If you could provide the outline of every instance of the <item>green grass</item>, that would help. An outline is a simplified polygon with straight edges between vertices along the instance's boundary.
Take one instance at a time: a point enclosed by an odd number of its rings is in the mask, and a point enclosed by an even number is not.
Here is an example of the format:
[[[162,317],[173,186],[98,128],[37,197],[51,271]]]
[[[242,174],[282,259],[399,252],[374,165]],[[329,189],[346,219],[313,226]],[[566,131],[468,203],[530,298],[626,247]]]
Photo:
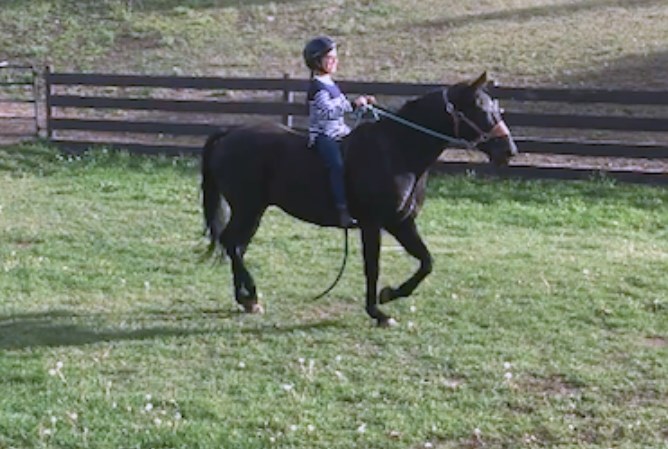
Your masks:
[[[148,158],[101,152],[74,159],[61,156],[44,145],[36,144],[0,149],[0,448],[227,447],[254,448],[459,448],[496,447],[665,448],[668,444],[668,301],[668,193],[665,189],[625,185],[602,180],[566,183],[475,180],[463,177],[434,177],[419,225],[435,257],[435,271],[411,298],[384,307],[400,321],[398,329],[377,329],[363,311],[363,277],[357,236],[353,236],[350,264],[341,283],[326,299],[310,301],[335,275],[341,256],[341,234],[300,223],[273,209],[268,212],[247,256],[268,312],[261,317],[239,314],[233,302],[228,264],[201,259],[206,243],[201,235],[197,163],[189,159]],[[384,239],[381,281],[397,284],[416,267],[388,236]]]
[[[608,87],[665,88],[664,74],[668,68],[668,29],[665,25],[668,7],[662,0],[530,0],[467,2],[448,0],[426,0],[407,2],[403,0],[342,0],[319,2],[300,0],[265,1],[213,0],[111,0],[97,1],[47,0],[32,2],[4,0],[0,14],[0,60],[54,65],[57,71],[82,70],[89,71],[231,76],[256,75],[280,77],[284,73],[302,77],[307,75],[300,57],[303,44],[311,36],[328,33],[341,43],[342,61],[339,74],[342,78],[389,81],[455,82],[488,70],[505,85],[540,84],[594,85]]]

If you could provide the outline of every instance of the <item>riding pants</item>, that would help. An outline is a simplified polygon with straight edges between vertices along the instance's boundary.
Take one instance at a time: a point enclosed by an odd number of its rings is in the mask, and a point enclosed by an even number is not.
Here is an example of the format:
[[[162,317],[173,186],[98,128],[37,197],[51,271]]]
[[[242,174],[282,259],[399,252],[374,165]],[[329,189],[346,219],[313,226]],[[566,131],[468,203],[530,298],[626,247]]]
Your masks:
[[[330,183],[336,206],[341,209],[347,207],[344,184],[343,169],[343,162],[340,149],[340,142],[332,138],[325,135],[319,135],[315,141],[315,147],[326,166],[329,173]]]

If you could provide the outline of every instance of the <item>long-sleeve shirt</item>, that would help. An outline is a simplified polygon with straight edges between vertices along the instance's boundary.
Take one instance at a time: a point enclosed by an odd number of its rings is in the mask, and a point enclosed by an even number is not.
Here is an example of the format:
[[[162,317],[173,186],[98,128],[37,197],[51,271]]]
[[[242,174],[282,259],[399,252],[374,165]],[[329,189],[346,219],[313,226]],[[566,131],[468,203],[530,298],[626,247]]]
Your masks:
[[[309,144],[313,144],[318,135],[325,135],[334,139],[338,140],[350,133],[350,128],[344,123],[344,114],[353,110],[352,105],[329,75],[324,76],[314,77],[311,81],[308,93],[309,117]]]

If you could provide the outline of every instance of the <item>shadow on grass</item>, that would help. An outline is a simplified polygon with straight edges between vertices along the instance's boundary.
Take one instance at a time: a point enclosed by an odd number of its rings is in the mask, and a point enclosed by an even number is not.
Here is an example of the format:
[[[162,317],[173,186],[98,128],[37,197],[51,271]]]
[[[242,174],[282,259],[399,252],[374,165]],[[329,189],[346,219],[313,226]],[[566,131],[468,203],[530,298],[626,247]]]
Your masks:
[[[115,314],[80,314],[63,310],[0,316],[0,350],[19,350],[28,348],[70,346],[80,346],[102,342],[161,339],[163,338],[218,334],[288,334],[298,331],[309,331],[345,327],[344,323],[333,319],[325,319],[286,325],[279,325],[267,322],[256,322],[240,329],[236,322],[229,321],[235,317],[242,317],[242,313],[232,309],[198,309],[186,311],[153,311],[146,313],[121,315]],[[126,322],[126,326],[113,328],[108,325],[113,321]],[[160,325],[142,323],[147,321],[163,321]]]
[[[180,157],[175,157],[160,155],[132,155],[126,151],[116,150],[108,150],[104,148],[95,148],[77,155],[63,153],[58,148],[47,141],[39,140],[0,146],[0,172],[7,172],[18,175],[23,174],[48,175],[64,169],[99,168],[116,168],[121,167],[142,172],[148,172],[161,168],[169,168],[185,176],[192,176],[199,172],[199,158],[190,156]]]
[[[668,202],[668,190],[660,186],[625,184],[618,184],[611,180],[603,177],[599,179],[595,178],[588,181],[528,180],[505,180],[441,175],[432,177],[430,181],[426,207],[429,207],[429,198],[452,198],[456,200],[466,200],[484,205],[492,205],[500,203],[514,203],[541,205],[546,204],[576,202],[587,205],[595,205],[608,204],[618,206],[626,206],[641,210],[653,211]]]
[[[658,52],[628,56],[611,61],[603,66],[599,65],[576,75],[564,79],[564,83],[570,85],[585,85],[635,89],[636,90],[666,90],[666,73],[668,73],[668,50]]]
[[[511,9],[486,13],[465,15],[446,19],[427,21],[420,24],[411,25],[411,28],[416,27],[452,27],[465,26],[471,24],[489,21],[516,20],[523,20],[538,17],[548,17],[575,13],[617,6],[638,8],[664,4],[664,0],[637,0],[631,5],[627,0],[582,0],[578,2],[572,2],[556,5],[549,5]]]
[[[49,147],[45,142],[35,141],[0,146],[0,172],[8,172],[16,174],[26,173],[31,174],[47,174],[55,170],[59,161],[57,150]]]
[[[177,7],[196,9],[236,7],[254,5],[282,4],[294,2],[299,0],[184,0],[125,0],[125,6],[128,11],[152,11],[167,12]],[[99,9],[103,7],[97,5],[99,1],[86,0],[88,1],[71,2],[78,8],[85,9],[90,9],[92,8]],[[4,8],[8,8],[23,7],[25,0],[5,0],[0,2]]]

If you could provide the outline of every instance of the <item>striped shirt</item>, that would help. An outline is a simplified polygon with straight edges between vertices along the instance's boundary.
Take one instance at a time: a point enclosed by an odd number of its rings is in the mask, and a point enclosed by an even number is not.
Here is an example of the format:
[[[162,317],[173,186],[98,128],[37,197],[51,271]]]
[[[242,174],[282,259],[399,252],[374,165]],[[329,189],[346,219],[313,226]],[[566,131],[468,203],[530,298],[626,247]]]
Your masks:
[[[353,110],[352,104],[340,90],[336,84],[329,75],[315,77],[311,80],[308,92],[309,118],[309,145],[312,145],[318,135],[325,135],[334,139],[339,140],[351,132],[350,128],[344,123],[344,114]]]

